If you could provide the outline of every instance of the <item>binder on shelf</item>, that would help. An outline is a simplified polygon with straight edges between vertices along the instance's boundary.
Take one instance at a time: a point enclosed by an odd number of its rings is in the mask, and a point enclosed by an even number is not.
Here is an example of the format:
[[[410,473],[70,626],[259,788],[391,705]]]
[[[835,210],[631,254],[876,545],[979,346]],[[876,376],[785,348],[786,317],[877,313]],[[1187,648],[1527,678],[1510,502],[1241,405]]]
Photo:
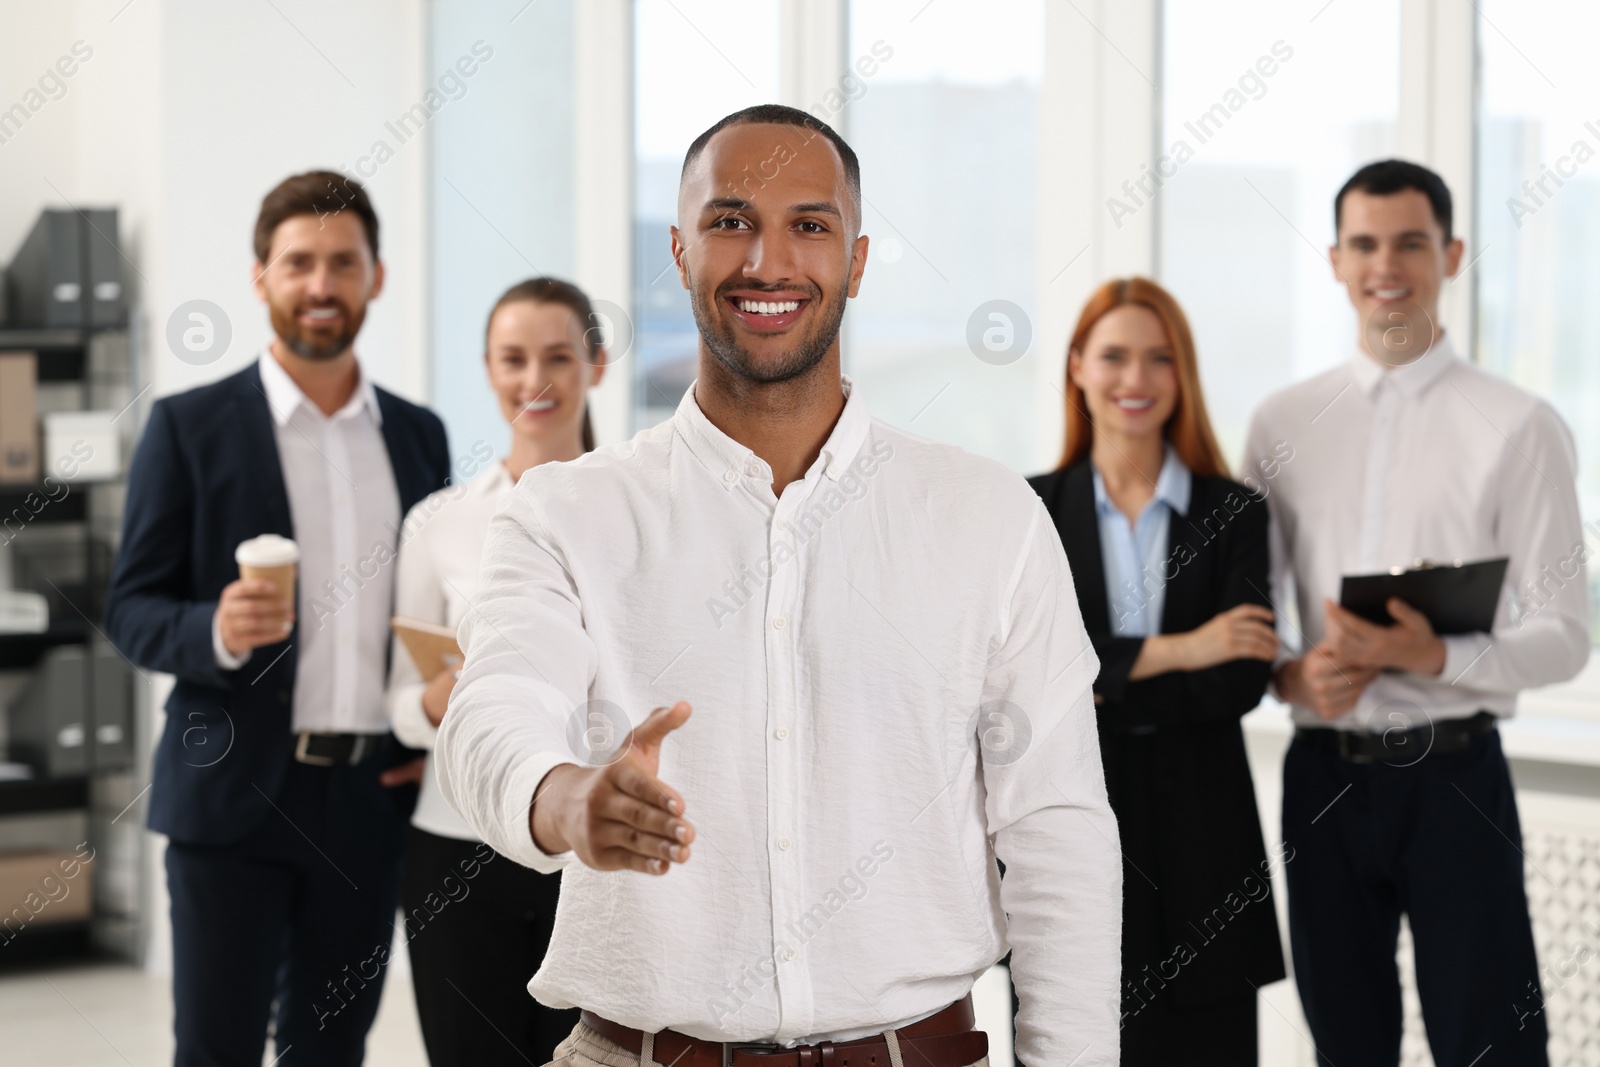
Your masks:
[[[11,310],[12,326],[25,328],[81,328],[87,325],[84,284],[87,276],[82,221],[77,211],[66,209],[44,209],[14,256],[8,270],[14,306]]]
[[[9,707],[9,758],[32,765],[39,778],[79,777],[89,772],[131,768],[133,761],[131,670],[109,646],[97,645],[91,649],[76,644],[59,646],[48,651]]]
[[[116,328],[126,324],[126,310],[124,276],[124,262],[119,244],[117,208],[84,209],[82,234],[85,248],[87,327],[94,329]]]
[[[1340,599],[1341,606],[1374,623],[1385,625],[1395,622],[1386,609],[1388,599],[1395,596],[1427,616],[1436,634],[1445,635],[1491,631],[1508,563],[1507,556],[1469,563],[1455,561],[1448,563],[1421,562],[1413,568],[1393,568],[1387,573],[1343,577]]]

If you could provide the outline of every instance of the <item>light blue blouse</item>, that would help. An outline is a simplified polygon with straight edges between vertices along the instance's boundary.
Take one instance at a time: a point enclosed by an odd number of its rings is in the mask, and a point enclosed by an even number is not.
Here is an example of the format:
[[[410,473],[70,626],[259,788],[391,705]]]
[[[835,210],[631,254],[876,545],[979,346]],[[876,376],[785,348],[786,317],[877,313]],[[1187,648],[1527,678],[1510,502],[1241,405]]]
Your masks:
[[[1191,499],[1192,473],[1169,445],[1153,495],[1132,525],[1110,500],[1099,470],[1092,467],[1095,503],[1112,633],[1118,636],[1148,636],[1159,633],[1165,593],[1170,522],[1173,514],[1185,515]]]

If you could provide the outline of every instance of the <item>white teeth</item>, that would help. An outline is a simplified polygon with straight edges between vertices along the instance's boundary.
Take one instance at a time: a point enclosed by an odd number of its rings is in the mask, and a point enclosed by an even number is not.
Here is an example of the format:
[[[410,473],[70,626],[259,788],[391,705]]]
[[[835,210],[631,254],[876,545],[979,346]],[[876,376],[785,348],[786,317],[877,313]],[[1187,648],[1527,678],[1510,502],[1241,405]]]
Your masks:
[[[537,412],[548,410],[554,407],[556,402],[552,399],[534,401],[524,405],[524,410]]]
[[[1133,410],[1142,410],[1147,409],[1154,404],[1153,398],[1147,398],[1139,400],[1129,399],[1117,399],[1115,402],[1121,408]]]
[[[338,316],[338,309],[334,308],[316,308],[307,311],[308,317],[323,319],[330,319]]]
[[[1389,300],[1401,298],[1409,294],[1409,288],[1401,288],[1397,289],[1376,289],[1375,293],[1380,299]]]
[[[799,301],[770,302],[762,301],[742,300],[737,303],[741,311],[748,313],[769,315],[786,313],[797,310],[799,306]]]

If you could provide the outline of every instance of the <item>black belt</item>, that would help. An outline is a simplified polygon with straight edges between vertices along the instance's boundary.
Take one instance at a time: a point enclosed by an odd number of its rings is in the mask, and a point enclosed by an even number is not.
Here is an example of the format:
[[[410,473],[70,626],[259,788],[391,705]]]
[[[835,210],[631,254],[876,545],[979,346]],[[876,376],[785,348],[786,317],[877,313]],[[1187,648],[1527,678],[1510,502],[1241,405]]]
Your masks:
[[[357,764],[387,747],[389,734],[328,733],[311,731],[302,731],[296,735],[294,755],[299,762],[323,766],[346,764]]]
[[[1408,729],[1391,729],[1380,733],[1361,730],[1345,730],[1300,726],[1295,729],[1295,739],[1332,751],[1345,761],[1360,764],[1379,762],[1405,766],[1417,761],[1429,753],[1449,754],[1465,750],[1474,739],[1495,729],[1498,719],[1492,712],[1480,711],[1469,718],[1448,719]]]

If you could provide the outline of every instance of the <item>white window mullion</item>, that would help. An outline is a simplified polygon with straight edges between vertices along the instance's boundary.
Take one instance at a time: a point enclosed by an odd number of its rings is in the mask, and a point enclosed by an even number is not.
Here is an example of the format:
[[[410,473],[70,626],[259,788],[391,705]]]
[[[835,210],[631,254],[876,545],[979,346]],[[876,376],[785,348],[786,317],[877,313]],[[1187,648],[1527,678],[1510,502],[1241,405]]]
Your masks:
[[[1464,268],[1483,250],[1475,244],[1477,55],[1476,48],[1477,13],[1474,5],[1448,0],[1402,0],[1400,103],[1396,142],[1398,155],[1436,170],[1452,190],[1454,209],[1453,230],[1465,243]],[[1475,279],[1469,270],[1441,293],[1440,315],[1462,354],[1475,359]]]
[[[1041,430],[1041,465],[1054,465],[1062,437],[1065,348],[1079,309],[1094,287],[1110,276],[1154,273],[1158,211],[1150,204],[1130,216],[1114,219],[1106,207],[1109,197],[1122,195],[1122,183],[1139,178],[1142,166],[1155,165],[1160,123],[1160,0],[1096,0],[1074,4],[1046,4],[1045,20],[1046,51],[1039,112],[1038,249],[1039,317],[1035,337],[1041,383],[1035,394]]]
[[[599,305],[601,300],[618,309],[632,309],[633,133],[634,13],[632,0],[588,0],[574,5],[576,49],[574,97],[574,235],[575,281]],[[626,352],[590,397],[591,415],[597,442],[608,443],[625,439],[632,434],[632,405],[637,358]]]
[[[828,110],[817,106],[826,100],[829,90],[838,90],[848,65],[848,0],[780,0],[780,103],[816,114]],[[824,113],[818,116],[840,131],[840,117]]]

